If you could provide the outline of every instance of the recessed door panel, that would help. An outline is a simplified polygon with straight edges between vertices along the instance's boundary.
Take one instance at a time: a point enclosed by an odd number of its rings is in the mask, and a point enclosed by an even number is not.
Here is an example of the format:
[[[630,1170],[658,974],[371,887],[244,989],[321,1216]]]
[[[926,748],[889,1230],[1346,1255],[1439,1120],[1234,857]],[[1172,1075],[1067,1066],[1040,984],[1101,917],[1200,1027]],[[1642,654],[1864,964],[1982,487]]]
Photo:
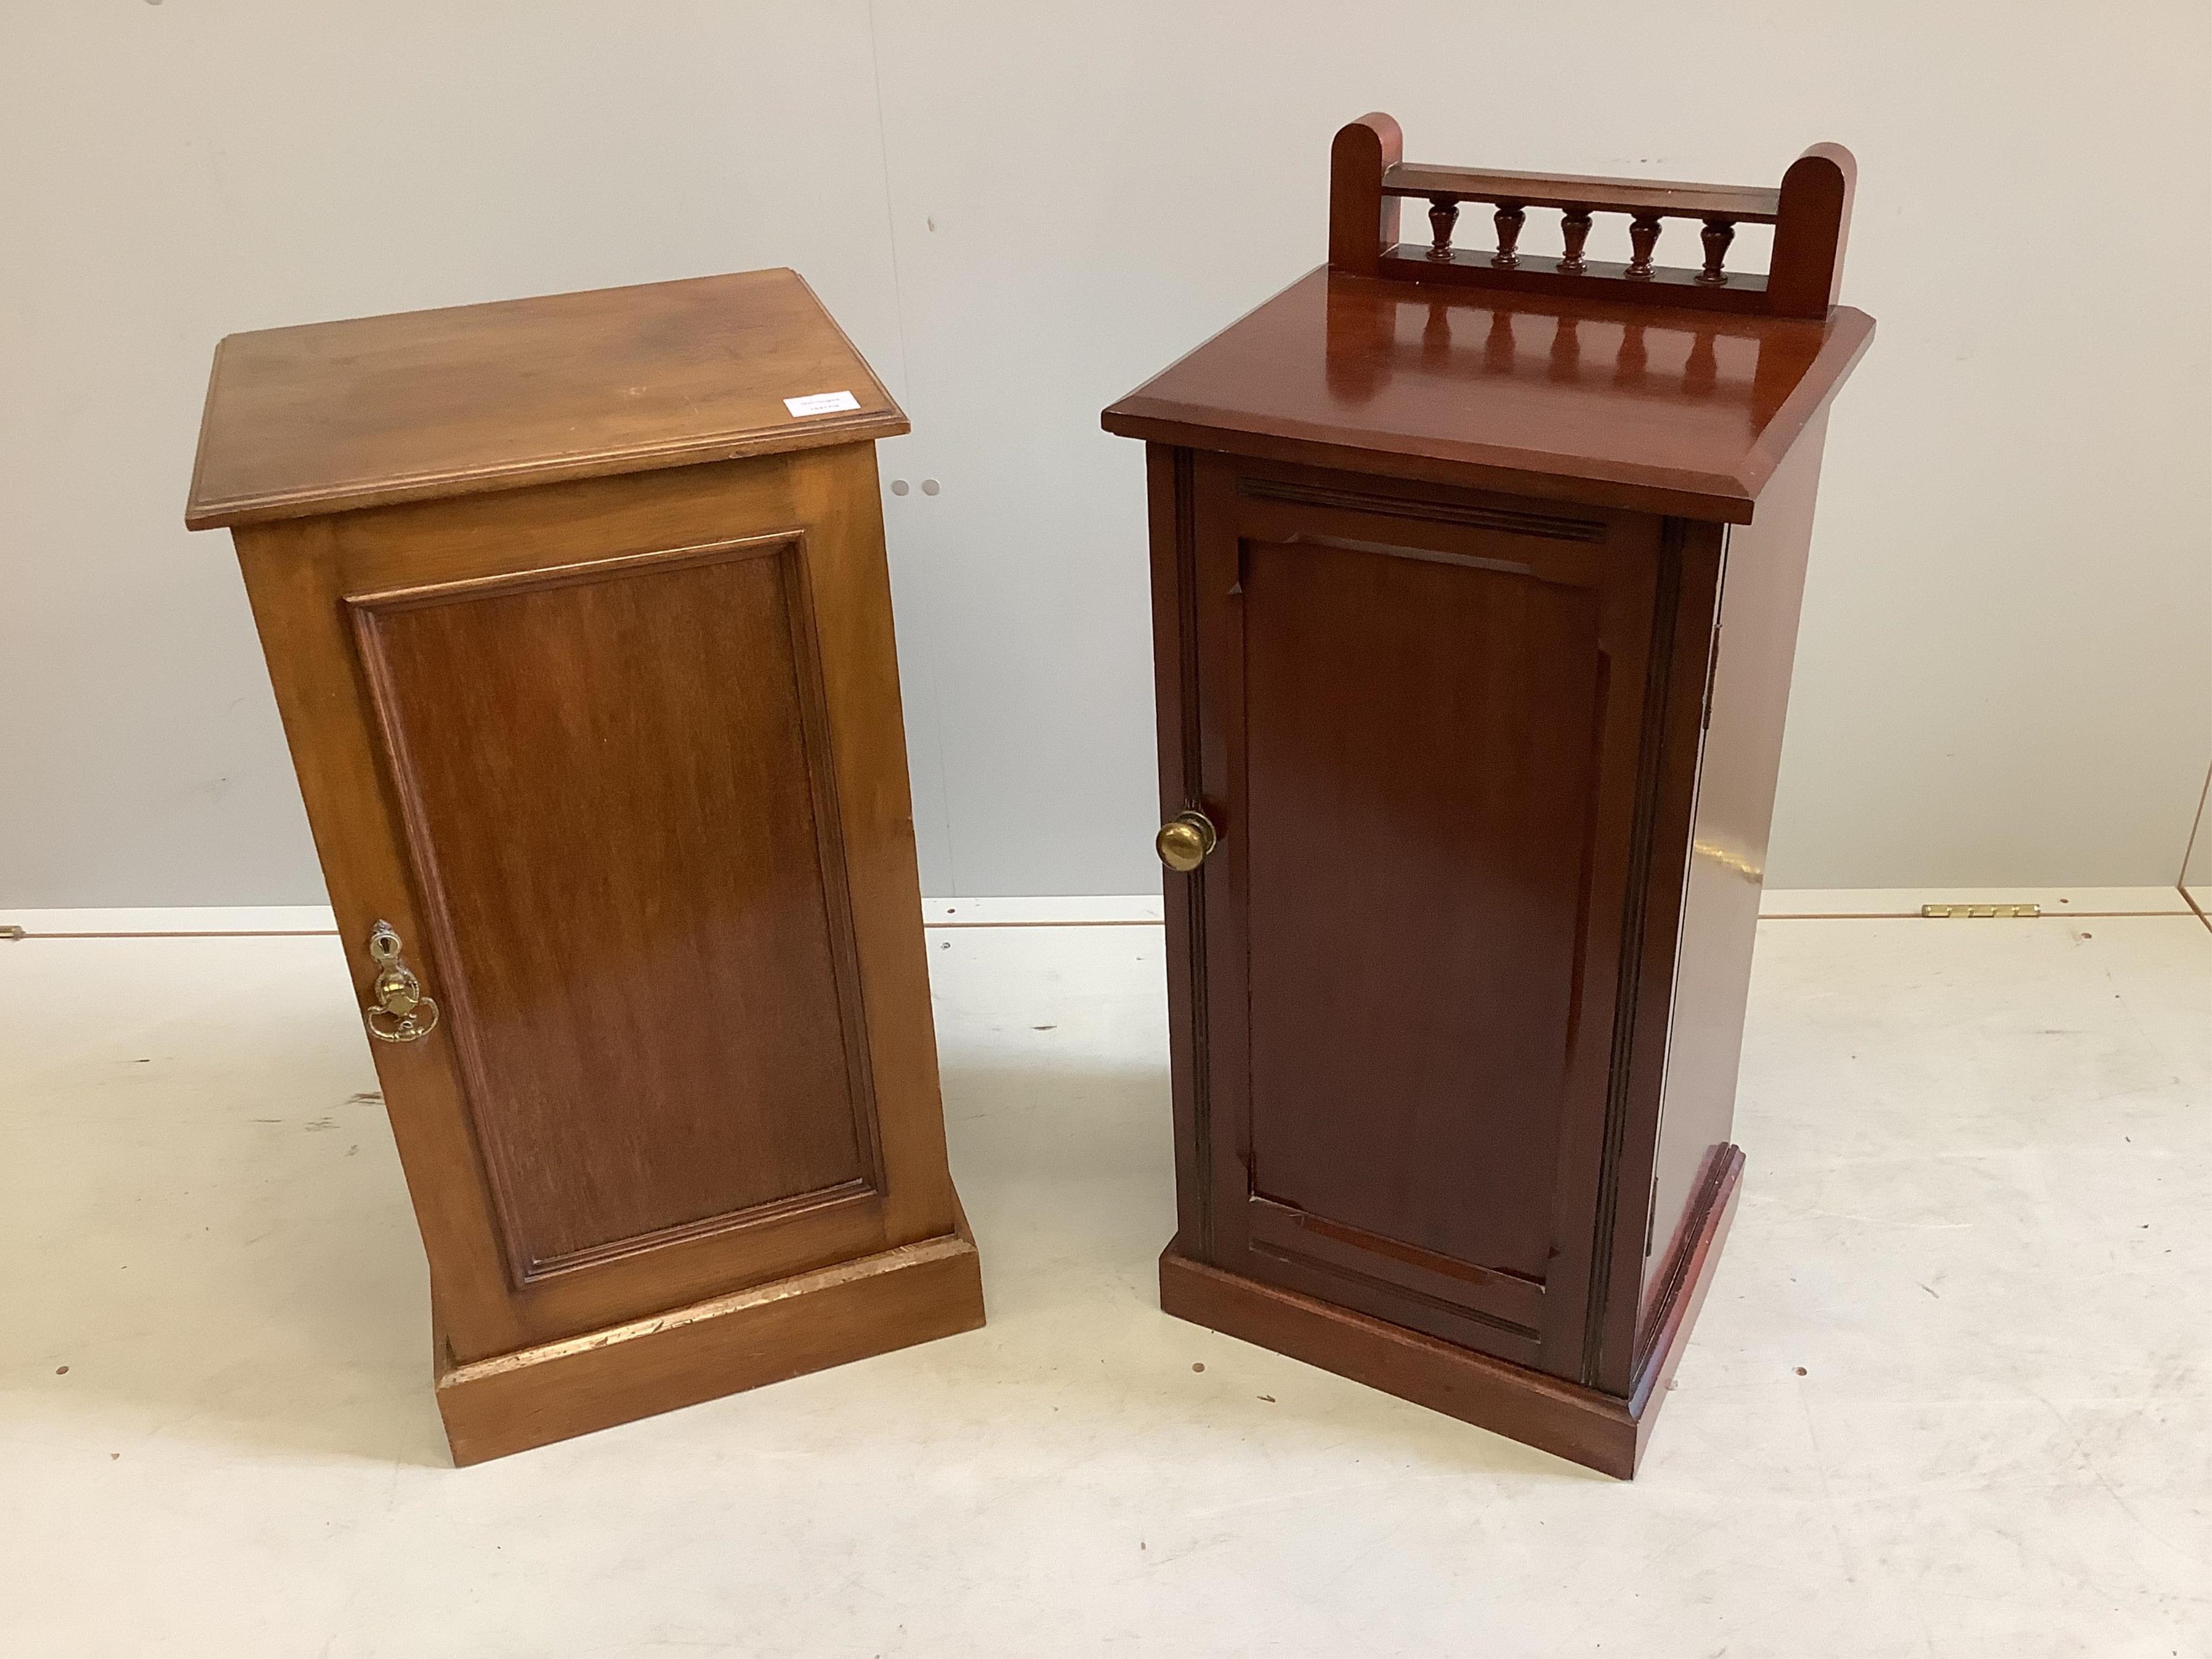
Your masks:
[[[881,1184],[822,694],[798,536],[793,535],[356,599],[356,630],[439,960],[473,1128],[519,1281],[612,1258],[647,1244],[872,1195]]]
[[[1253,1190],[1302,1211],[1456,1261],[1541,1282],[1549,1255],[1553,1183],[1605,677],[1593,590],[1546,582],[1521,569],[1327,543],[1259,544],[1245,545],[1246,786],[1243,810],[1249,900],[1250,1012]]]
[[[1522,1363],[1546,1364],[1576,1350],[1595,1194],[1577,1178],[1607,1109],[1607,1074],[1659,553],[1653,521],[1358,480],[1316,487],[1201,463],[1194,520],[1205,801],[1221,842],[1204,867],[1213,1247],[1219,1264]]]

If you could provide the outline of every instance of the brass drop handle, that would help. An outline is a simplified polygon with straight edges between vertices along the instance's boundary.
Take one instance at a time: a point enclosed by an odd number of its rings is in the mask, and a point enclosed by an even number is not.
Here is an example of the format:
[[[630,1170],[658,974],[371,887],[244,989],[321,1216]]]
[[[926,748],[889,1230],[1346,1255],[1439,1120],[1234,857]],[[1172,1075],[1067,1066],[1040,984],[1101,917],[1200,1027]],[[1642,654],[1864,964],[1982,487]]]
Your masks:
[[[1194,810],[1178,814],[1162,827],[1156,836],[1156,849],[1162,862],[1172,870],[1186,873],[1196,870],[1214,848],[1218,838],[1215,827],[1203,813]]]
[[[368,1030],[374,1037],[391,1042],[410,1042],[428,1036],[439,1024],[440,1012],[436,1001],[422,993],[419,981],[403,959],[404,944],[388,922],[380,920],[374,927],[368,940],[368,953],[379,969],[371,987],[372,1003],[363,1010]]]

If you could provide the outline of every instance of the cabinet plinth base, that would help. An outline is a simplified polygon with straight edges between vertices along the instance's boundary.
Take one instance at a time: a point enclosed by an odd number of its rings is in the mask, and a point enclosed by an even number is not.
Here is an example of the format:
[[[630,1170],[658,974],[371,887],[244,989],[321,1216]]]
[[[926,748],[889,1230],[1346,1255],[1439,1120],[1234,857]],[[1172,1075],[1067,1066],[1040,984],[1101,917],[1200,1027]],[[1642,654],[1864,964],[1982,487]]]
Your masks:
[[[439,1338],[436,1395],[454,1462],[462,1467],[983,1326],[984,1311],[977,1251],[963,1215],[954,1232],[570,1339],[458,1365],[447,1364]]]
[[[1741,1152],[1729,1146],[1723,1152],[1698,1225],[1684,1246],[1685,1260],[1672,1297],[1651,1311],[1656,1339],[1628,1398],[1613,1396],[1194,1260],[1170,1244],[1160,1257],[1161,1306],[1171,1315],[1301,1360],[1613,1476],[1632,1479],[1666,1389],[1711,1282],[1737,1202],[1743,1158]]]

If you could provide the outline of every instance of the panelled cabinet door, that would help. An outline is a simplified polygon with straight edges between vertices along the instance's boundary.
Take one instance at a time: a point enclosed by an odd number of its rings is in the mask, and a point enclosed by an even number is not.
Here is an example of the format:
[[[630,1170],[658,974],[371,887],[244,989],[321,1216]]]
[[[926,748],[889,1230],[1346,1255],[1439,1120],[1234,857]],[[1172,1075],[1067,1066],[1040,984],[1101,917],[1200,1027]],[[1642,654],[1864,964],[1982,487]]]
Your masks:
[[[805,536],[798,532],[347,597],[440,981],[437,985],[513,1281],[520,1287],[685,1237],[876,1202],[883,1182],[818,659],[805,581]]]
[[[1203,867],[1203,1028],[1212,1262],[1510,1360],[1571,1376],[1580,1364],[1628,866],[1660,564],[1656,519],[1202,455],[1194,465],[1195,604],[1202,799],[1220,840]]]
[[[350,957],[374,1005],[379,921],[438,1022],[410,1040],[373,1044],[431,1258],[441,1340],[457,1362],[550,1341],[952,1231],[902,800],[880,547],[868,524],[821,504],[873,490],[870,453],[855,448],[382,510],[245,531],[240,544],[264,633],[290,642],[271,659]],[[731,536],[731,524],[788,526]]]

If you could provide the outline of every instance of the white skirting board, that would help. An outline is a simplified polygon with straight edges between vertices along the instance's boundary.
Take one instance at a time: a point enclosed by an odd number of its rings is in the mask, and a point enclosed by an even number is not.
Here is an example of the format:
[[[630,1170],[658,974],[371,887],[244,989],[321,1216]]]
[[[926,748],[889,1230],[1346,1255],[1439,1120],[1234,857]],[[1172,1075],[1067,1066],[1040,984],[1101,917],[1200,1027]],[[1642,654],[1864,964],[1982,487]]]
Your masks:
[[[1761,896],[1760,914],[1763,919],[1919,916],[1923,904],[2036,904],[2045,916],[2191,915],[2191,908],[2176,886],[2048,888],[2010,887],[1765,890]]]
[[[55,908],[11,908],[0,905],[0,929],[15,926],[34,939],[153,935],[205,936],[335,933],[331,908],[324,906],[164,907]],[[934,928],[1084,925],[1160,925],[1164,916],[1163,900],[1157,895],[925,899],[923,904],[924,927]]]
[[[19,927],[32,937],[101,937],[106,936],[325,933],[336,932],[333,914],[328,905],[285,906],[160,907],[58,908],[13,908],[0,904],[0,928]]]
[[[924,899],[924,925],[932,927],[1077,925],[1158,925],[1164,921],[1164,902],[1159,895],[1126,896],[1026,896],[968,898],[952,897]]]
[[[1768,920],[1917,917],[1923,903],[2037,903],[2046,919],[2075,916],[2190,915],[2193,908],[2179,889],[2170,887],[1976,888],[1768,890],[1761,896],[1761,916]],[[0,928],[20,927],[29,939],[153,935],[204,936],[334,933],[335,922],[328,906],[76,908],[0,909]],[[1070,926],[1158,926],[1163,920],[1163,901],[1158,895],[933,897],[923,902],[924,927],[933,929]]]

